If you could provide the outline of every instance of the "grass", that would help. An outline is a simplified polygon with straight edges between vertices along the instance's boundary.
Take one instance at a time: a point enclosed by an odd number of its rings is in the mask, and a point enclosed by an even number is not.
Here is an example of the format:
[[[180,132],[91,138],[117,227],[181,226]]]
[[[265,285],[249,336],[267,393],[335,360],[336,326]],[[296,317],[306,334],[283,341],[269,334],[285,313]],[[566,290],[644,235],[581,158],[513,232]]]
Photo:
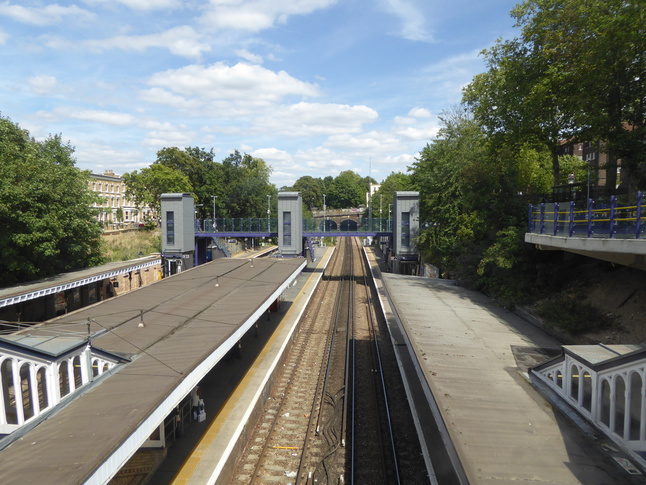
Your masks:
[[[116,233],[107,234],[103,236],[103,254],[107,262],[114,262],[131,260],[154,253],[161,253],[161,231],[157,229],[152,231],[146,230],[123,231]]]

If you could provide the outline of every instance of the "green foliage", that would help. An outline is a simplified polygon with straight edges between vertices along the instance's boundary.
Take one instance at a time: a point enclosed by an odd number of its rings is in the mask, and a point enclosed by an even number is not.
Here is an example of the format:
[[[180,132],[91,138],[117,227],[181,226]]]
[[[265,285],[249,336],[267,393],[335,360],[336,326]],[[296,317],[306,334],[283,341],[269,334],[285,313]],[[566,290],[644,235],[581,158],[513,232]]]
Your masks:
[[[388,218],[388,205],[393,204],[395,191],[405,191],[414,190],[410,175],[399,172],[393,172],[381,182],[379,190],[373,195],[371,201],[373,214],[377,217],[381,209],[383,218]]]
[[[616,172],[613,168],[618,158],[622,158],[622,176],[637,187],[646,187],[642,168],[646,162],[646,154],[643,147],[646,142],[646,85],[644,81],[646,73],[646,35],[646,11],[641,3],[621,0],[526,0],[511,11],[522,34],[513,40],[500,40],[491,48],[484,51],[487,72],[477,75],[464,92],[464,101],[473,111],[476,118],[497,144],[508,145],[519,139],[526,144],[542,146],[551,153],[554,184],[559,184],[562,172],[558,153],[561,140],[604,141],[604,150],[609,154],[608,186],[614,191]]]
[[[346,208],[357,207],[365,202],[365,195],[368,190],[364,180],[357,174],[351,170],[347,170],[340,173],[331,183],[327,190],[327,202],[328,206],[336,208]]]
[[[74,149],[68,144],[63,143],[59,135],[49,137],[41,143],[31,139],[29,133],[7,119],[0,117],[0,227],[0,249],[3,255],[0,265],[0,285],[5,286],[94,265],[101,263],[100,238],[101,231],[96,219],[96,209],[91,208],[92,204],[99,201],[98,197],[88,189],[89,173],[76,169],[73,155]]]
[[[548,324],[574,334],[591,331],[606,329],[612,327],[614,323],[614,319],[605,314],[591,304],[584,302],[577,298],[571,295],[559,295],[555,297],[544,301],[537,307],[537,312]]]
[[[588,179],[588,173],[589,163],[576,156],[570,155],[559,156],[559,162],[561,169],[561,175],[558,183],[562,185],[568,183],[568,175],[574,173],[575,175],[575,182],[586,182]],[[595,184],[598,179],[598,173],[595,171],[590,171],[590,180],[591,184]]]
[[[268,196],[272,196],[269,200],[275,207],[277,192],[275,186],[269,182],[272,169],[265,161],[247,154],[241,155],[237,150],[224,159],[221,166],[223,171],[223,178],[222,176],[224,194],[223,199],[224,205],[223,212],[229,217],[262,217],[266,215]]]
[[[155,212],[159,213],[161,207],[160,198],[162,193],[188,193],[193,191],[188,177],[176,169],[160,164],[153,164],[150,167],[124,174],[123,179],[126,185],[126,197],[133,201],[138,208],[145,207],[149,207]]]
[[[303,204],[311,211],[313,207],[317,207],[322,208],[323,204],[323,185],[321,179],[316,179],[310,176],[303,176],[298,179],[293,186],[293,190],[301,193]]]
[[[548,152],[516,144],[513,150],[491,142],[484,129],[464,110],[456,109],[443,115],[443,125],[436,140],[425,147],[412,168],[411,180],[415,188],[421,192],[420,210],[421,230],[418,240],[418,246],[426,260],[439,267],[443,276],[458,279],[467,285],[485,292],[507,303],[521,300],[533,283],[532,255],[535,251],[524,242],[526,207],[526,197],[544,193],[551,187],[550,158]]]

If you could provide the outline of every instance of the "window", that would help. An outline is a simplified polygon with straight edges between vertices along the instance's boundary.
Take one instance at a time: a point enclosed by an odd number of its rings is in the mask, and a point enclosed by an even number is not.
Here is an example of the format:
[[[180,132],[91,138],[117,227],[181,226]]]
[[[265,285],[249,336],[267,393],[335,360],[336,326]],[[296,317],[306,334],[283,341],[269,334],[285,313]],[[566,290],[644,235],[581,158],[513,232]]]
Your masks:
[[[30,377],[30,369],[28,363],[24,363],[20,369],[20,378],[22,395],[23,415],[25,420],[29,419],[34,416],[34,412],[32,390],[31,382]]]
[[[175,245],[174,228],[174,211],[166,211],[166,223],[167,241],[166,241],[168,245]]]
[[[37,385],[39,404],[39,408],[41,411],[48,407],[47,382],[46,373],[46,369],[41,367],[37,372],[36,377],[37,381]]]
[[[410,244],[410,212],[401,212],[401,247],[408,247]]]
[[[575,365],[570,366],[570,396],[574,401],[578,403],[579,393],[579,368]]]
[[[64,361],[60,363],[59,372],[59,385],[60,397],[62,398],[70,393],[71,389],[70,388],[70,383],[68,371],[68,361]]]
[[[640,440],[641,423],[642,391],[642,383],[641,376],[636,372],[632,372],[630,379],[630,384],[631,388],[630,397],[630,412],[629,435],[628,439],[633,440]]]
[[[292,244],[291,218],[291,212],[284,211],[283,214],[283,246],[291,246]]]
[[[74,386],[76,390],[81,387],[83,383],[82,378],[82,373],[81,360],[80,356],[75,356],[72,361],[74,380]]]
[[[601,385],[601,398],[600,419],[602,423],[609,427],[610,427],[610,420],[611,398],[611,389],[610,384],[608,380],[604,379]]]
[[[582,372],[583,386],[583,394],[582,405],[587,411],[591,412],[592,400],[592,378],[591,374],[586,371]]]
[[[621,376],[617,376],[615,386],[615,418],[613,431],[624,439],[624,429],[626,414],[625,416],[626,392],[626,384],[624,380]]]
[[[3,396],[6,421],[9,424],[18,424],[15,395],[16,387],[15,389],[12,367],[12,359],[7,359],[2,362],[0,369],[0,374],[2,381]]]

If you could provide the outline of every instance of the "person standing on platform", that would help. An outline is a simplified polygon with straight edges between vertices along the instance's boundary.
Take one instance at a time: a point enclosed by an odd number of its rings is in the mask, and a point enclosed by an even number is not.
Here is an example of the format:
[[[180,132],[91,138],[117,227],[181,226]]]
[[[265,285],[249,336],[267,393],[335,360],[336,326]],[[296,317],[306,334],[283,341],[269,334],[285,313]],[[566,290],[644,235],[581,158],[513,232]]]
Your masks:
[[[201,393],[199,386],[196,386],[191,392],[192,417],[194,421],[198,421],[198,415],[200,410],[199,408]]]

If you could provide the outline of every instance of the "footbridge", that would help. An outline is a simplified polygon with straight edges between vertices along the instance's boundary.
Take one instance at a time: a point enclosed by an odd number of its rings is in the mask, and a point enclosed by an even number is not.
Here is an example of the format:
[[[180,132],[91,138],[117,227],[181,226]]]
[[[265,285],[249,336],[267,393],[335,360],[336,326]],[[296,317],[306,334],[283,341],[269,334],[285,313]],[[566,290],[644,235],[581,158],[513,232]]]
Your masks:
[[[640,269],[646,271],[646,241],[644,237],[645,222],[643,212],[643,192],[638,192],[637,196],[632,199],[613,196],[607,199],[597,200],[545,203],[528,206],[528,231],[525,236],[525,241],[543,250],[562,250]]]
[[[277,217],[234,219],[196,219],[194,201],[190,194],[161,194],[162,214],[162,258],[165,275],[170,275],[185,269],[207,262],[210,250],[223,238],[275,238],[278,242],[278,256],[283,257],[314,257],[313,245],[322,237],[350,237],[379,238],[395,272],[413,272],[419,261],[415,240],[419,230],[419,192],[395,192],[392,217],[380,218],[368,217],[358,211],[311,218],[303,218],[302,199],[299,192],[280,192],[278,196]]]

